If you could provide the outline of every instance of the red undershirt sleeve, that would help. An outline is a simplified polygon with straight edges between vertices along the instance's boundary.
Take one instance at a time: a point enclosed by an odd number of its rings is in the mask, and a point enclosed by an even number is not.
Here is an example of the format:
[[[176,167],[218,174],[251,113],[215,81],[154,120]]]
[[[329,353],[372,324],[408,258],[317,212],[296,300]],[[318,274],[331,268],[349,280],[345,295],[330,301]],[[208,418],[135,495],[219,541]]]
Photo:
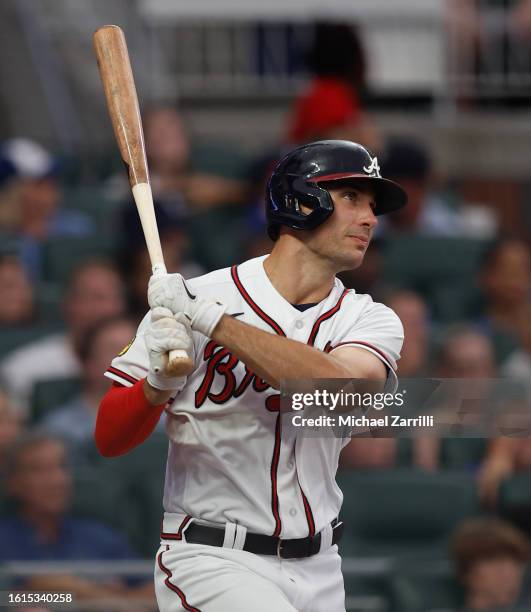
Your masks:
[[[140,380],[131,387],[124,387],[116,383],[112,386],[101,401],[97,416],[95,431],[95,442],[100,453],[106,457],[118,456],[126,453],[146,440],[156,427],[166,403],[156,406],[149,403],[143,392],[143,380]]]

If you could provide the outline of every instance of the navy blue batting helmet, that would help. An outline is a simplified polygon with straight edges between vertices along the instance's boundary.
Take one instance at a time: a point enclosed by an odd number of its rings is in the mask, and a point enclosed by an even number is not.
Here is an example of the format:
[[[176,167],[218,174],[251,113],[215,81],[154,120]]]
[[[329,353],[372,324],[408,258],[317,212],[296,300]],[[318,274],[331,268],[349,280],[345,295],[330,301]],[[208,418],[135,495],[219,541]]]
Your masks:
[[[375,193],[375,214],[380,215],[399,209],[407,203],[407,196],[404,190],[396,183],[381,176],[377,158],[361,145],[350,141],[340,140],[321,140],[298,147],[282,158],[276,166],[268,182],[266,198],[266,213],[268,224],[268,234],[274,240],[278,239],[279,226],[284,225],[294,229],[309,230],[316,228],[330,216],[335,208],[329,192],[318,184],[324,182],[349,179],[361,179],[369,181]],[[302,212],[301,205],[311,209],[310,213]]]

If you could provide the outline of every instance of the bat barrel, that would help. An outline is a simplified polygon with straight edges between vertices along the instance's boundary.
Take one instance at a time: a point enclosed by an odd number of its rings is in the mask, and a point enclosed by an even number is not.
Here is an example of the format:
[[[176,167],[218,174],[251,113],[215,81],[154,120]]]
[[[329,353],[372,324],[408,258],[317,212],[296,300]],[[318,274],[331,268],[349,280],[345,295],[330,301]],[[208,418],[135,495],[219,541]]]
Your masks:
[[[96,56],[109,112],[122,158],[128,167],[129,177],[131,186],[141,183],[149,183],[149,180],[141,119],[136,89],[124,34],[121,28],[115,25],[107,25],[98,29],[94,34],[93,39]]]

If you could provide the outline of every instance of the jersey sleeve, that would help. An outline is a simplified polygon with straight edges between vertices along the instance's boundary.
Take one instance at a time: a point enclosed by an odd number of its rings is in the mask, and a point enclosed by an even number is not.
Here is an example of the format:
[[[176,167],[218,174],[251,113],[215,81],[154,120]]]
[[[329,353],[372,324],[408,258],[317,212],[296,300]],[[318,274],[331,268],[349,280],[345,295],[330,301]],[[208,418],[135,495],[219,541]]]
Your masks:
[[[362,311],[353,323],[346,321],[341,331],[336,335],[327,352],[331,353],[338,348],[348,346],[362,348],[371,352],[383,362],[388,372],[388,386],[396,386],[396,375],[397,363],[399,359],[404,337],[403,327],[399,318],[394,311],[382,304],[371,301]]]
[[[140,380],[146,377],[149,369],[149,360],[144,338],[144,333],[149,321],[149,312],[141,322],[135,336],[132,340],[112,361],[105,373],[105,376],[126,387],[130,387]]]

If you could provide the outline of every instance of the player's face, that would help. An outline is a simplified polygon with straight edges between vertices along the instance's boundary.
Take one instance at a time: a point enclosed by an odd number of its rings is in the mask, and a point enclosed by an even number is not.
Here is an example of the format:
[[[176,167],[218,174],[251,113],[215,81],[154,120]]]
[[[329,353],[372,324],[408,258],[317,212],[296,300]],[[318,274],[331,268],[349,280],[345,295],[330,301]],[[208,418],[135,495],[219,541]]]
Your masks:
[[[11,490],[14,497],[18,500],[25,511],[51,516],[58,516],[65,512],[69,504],[71,479],[66,466],[66,455],[63,445],[53,440],[41,442],[30,448],[23,450],[12,475]]]
[[[348,182],[333,182],[321,185],[327,189],[334,203],[334,212],[326,221],[313,232],[308,244],[311,249],[330,260],[338,271],[353,269],[360,266],[377,224],[377,218],[373,212],[376,205],[374,192],[365,182],[352,180]]]

